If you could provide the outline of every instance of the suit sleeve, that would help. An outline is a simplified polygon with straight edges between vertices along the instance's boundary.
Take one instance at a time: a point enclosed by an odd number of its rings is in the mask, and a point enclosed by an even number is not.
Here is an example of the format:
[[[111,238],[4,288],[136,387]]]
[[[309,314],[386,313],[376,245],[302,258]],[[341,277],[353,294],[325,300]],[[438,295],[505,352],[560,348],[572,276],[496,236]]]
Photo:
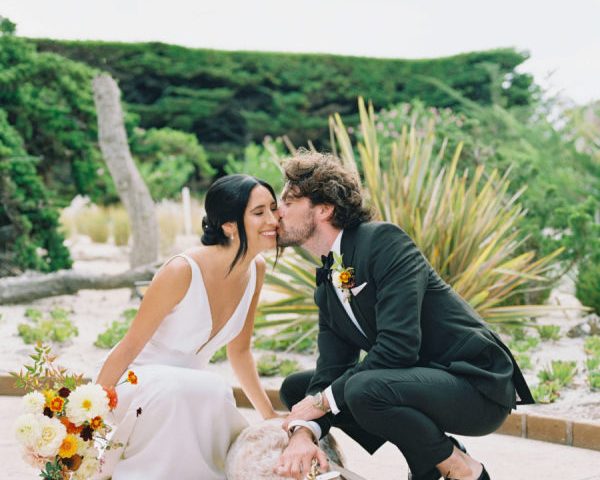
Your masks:
[[[339,410],[343,410],[346,406],[344,391],[346,382],[356,373],[367,370],[410,367],[418,362],[421,341],[420,316],[423,297],[427,287],[429,271],[428,264],[411,239],[399,228],[391,224],[383,224],[373,236],[371,247],[371,277],[375,283],[376,303],[375,307],[377,336],[374,345],[362,361],[346,371],[332,383],[332,392]]]
[[[356,365],[360,354],[360,349],[349,344],[333,332],[329,327],[326,320],[326,315],[320,308],[319,317],[319,322],[318,345],[319,355],[317,361],[316,369],[307,390],[307,394],[314,394],[322,390],[331,385],[334,380],[339,377],[346,371]],[[329,413],[319,419],[315,420],[321,429],[321,436],[326,435],[331,427],[331,422],[332,414]]]

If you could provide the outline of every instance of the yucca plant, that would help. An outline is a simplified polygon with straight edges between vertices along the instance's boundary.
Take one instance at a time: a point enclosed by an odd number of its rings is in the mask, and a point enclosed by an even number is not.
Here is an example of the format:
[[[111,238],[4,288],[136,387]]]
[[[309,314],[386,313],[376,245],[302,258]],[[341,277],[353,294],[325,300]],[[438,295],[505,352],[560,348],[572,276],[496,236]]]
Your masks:
[[[538,305],[510,305],[510,298],[530,286],[532,282],[546,282],[545,275],[552,267],[559,250],[544,258],[536,259],[533,251],[517,253],[524,240],[517,227],[518,220],[526,213],[517,202],[522,191],[510,196],[508,173],[502,176],[495,170],[486,173],[482,165],[473,172],[456,173],[462,146],[458,145],[449,162],[445,160],[447,142],[443,142],[438,151],[434,151],[435,127],[432,121],[424,131],[418,131],[414,124],[405,126],[391,145],[390,158],[382,159],[374,109],[360,98],[359,103],[361,138],[354,146],[340,116],[336,114],[329,120],[333,152],[338,156],[346,167],[361,173],[366,200],[373,207],[377,219],[397,224],[409,234],[437,272],[490,323],[506,325],[524,324],[532,317],[543,315],[558,307]],[[261,311],[268,319],[260,325],[274,325],[269,318],[274,314],[287,315],[286,326],[311,325],[300,330],[305,337],[315,331],[317,309],[312,300],[314,281],[314,260],[298,251],[281,259],[276,271],[267,278],[268,285],[286,296],[277,302],[262,304]]]

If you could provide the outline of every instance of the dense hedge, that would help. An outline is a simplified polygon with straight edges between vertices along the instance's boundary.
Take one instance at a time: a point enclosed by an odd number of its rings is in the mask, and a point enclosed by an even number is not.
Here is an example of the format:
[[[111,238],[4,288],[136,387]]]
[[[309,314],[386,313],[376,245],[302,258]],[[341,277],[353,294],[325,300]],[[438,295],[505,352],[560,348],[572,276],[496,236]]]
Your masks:
[[[76,42],[34,39],[40,51],[50,51],[107,71],[117,78],[130,111],[139,114],[142,128],[167,127],[194,133],[210,153],[212,164],[222,164],[229,152],[239,154],[250,141],[260,142],[265,135],[288,135],[296,145],[311,140],[318,146],[328,144],[327,116],[338,111],[350,125],[356,120],[356,98],[361,95],[380,107],[420,98],[428,105],[443,107],[461,107],[453,98],[425,81],[422,76],[439,78],[469,98],[483,105],[498,101],[508,106],[529,104],[532,93],[532,79],[529,75],[516,73],[514,69],[527,58],[525,54],[509,49],[463,54],[446,58],[422,60],[396,60],[309,54],[291,54],[244,52],[230,52],[187,48],[159,43],[135,43]]]

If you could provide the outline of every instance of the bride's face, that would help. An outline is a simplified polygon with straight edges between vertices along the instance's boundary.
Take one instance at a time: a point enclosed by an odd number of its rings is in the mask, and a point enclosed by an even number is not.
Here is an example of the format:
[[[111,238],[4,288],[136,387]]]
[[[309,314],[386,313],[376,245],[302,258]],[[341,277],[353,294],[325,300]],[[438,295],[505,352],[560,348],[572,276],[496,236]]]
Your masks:
[[[277,208],[277,203],[267,188],[258,185],[251,192],[244,216],[244,225],[246,232],[249,252],[260,252],[269,249],[276,248],[277,228],[279,220],[279,214]]]

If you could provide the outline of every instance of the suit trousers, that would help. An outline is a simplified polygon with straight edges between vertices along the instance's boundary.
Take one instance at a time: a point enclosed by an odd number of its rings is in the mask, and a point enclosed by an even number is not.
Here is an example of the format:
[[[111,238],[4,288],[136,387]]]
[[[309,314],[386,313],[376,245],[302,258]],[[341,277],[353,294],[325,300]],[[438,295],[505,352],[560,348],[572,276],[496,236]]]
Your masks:
[[[454,445],[445,432],[470,436],[482,436],[493,432],[500,426],[511,411],[485,397],[464,378],[438,369],[422,367],[405,368],[370,370],[357,373],[347,381],[344,391],[347,408],[336,415],[328,413],[331,425],[341,428],[372,455],[387,440],[396,445],[404,456],[415,479],[436,479],[440,477],[435,465],[450,457]],[[303,399],[314,371],[295,373],[285,379],[281,388],[281,399],[288,408]]]

